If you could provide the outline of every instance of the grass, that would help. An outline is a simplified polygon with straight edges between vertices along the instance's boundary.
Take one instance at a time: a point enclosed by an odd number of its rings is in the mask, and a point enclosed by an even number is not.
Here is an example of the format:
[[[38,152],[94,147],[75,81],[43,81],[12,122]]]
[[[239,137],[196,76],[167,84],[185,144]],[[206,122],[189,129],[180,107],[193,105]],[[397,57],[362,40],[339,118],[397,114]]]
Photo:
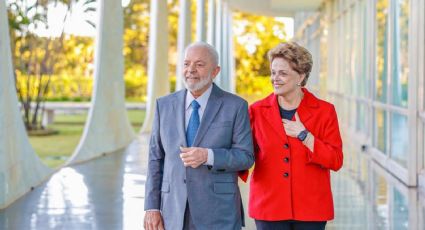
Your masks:
[[[55,168],[61,165],[69,158],[76,148],[82,135],[87,116],[87,113],[80,114],[63,114],[55,115],[55,122],[47,128],[59,131],[58,134],[49,136],[30,136],[30,141],[33,147],[43,162],[51,168]],[[145,110],[128,110],[128,117],[135,131],[138,132],[142,125],[145,115]]]

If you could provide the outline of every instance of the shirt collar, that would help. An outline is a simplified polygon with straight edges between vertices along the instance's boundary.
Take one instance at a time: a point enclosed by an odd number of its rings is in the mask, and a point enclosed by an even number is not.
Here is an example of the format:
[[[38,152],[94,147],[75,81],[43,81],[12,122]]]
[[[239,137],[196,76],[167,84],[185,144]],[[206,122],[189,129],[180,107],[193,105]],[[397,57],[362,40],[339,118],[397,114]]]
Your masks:
[[[190,92],[191,91],[187,90],[186,97],[185,110],[187,110],[191,104],[193,100],[196,100],[199,104],[201,109],[205,109],[207,103],[212,91],[212,88],[213,84],[211,84],[209,88],[200,96],[196,99],[193,96]]]

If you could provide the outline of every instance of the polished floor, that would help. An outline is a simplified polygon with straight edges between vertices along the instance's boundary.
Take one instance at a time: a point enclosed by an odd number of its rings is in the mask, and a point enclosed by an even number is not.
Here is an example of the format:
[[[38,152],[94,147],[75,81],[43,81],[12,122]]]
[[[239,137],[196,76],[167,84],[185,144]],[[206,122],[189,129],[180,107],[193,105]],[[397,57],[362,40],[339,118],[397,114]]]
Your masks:
[[[97,230],[142,229],[144,197],[144,187],[146,176],[147,146],[147,137],[143,136],[134,142],[125,150],[109,154],[95,160],[70,167],[63,168],[54,174],[50,179],[4,210],[0,211],[0,229],[12,229],[25,230],[38,229],[43,230],[50,229],[81,230],[90,229]],[[425,229],[424,223],[425,213],[424,197],[421,192],[414,188],[408,188],[381,168],[377,163],[368,159],[366,155],[358,154],[355,159],[357,164],[349,164],[340,171],[332,175],[336,217],[334,221],[329,222],[326,229],[351,229],[372,230],[387,229],[391,230],[412,229]],[[248,192],[247,184],[241,184],[241,188],[245,205]],[[246,229],[255,229],[252,219],[248,219]]]

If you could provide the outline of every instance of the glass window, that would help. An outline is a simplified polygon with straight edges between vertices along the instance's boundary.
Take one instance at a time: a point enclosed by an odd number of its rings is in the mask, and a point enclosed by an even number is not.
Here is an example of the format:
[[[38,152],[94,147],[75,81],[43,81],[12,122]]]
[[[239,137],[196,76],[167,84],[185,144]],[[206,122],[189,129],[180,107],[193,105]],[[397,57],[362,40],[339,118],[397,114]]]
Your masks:
[[[366,135],[368,134],[367,131],[367,105],[366,105],[363,103],[359,102],[356,111],[355,110],[357,119],[356,124],[356,130]]]
[[[352,120],[349,120],[350,126],[351,127],[354,129],[355,129],[356,125],[355,121],[356,117],[355,118],[356,112],[357,103],[355,101],[351,100],[349,102],[348,100],[349,108],[349,118]]]
[[[387,102],[387,82],[388,60],[388,12],[389,0],[377,0],[376,5],[376,67],[376,74],[377,74],[375,87],[376,93],[375,92],[376,99],[382,102]]]
[[[400,106],[407,107],[408,99],[408,77],[409,73],[408,56],[408,43],[409,35],[408,31],[409,17],[409,0],[395,0],[394,15],[393,45],[392,46],[393,50],[392,61],[393,70],[391,75],[392,77],[391,85],[392,103]]]
[[[381,109],[376,109],[375,112],[374,122],[375,126],[375,147],[376,147],[385,154],[387,154],[386,147],[386,143],[387,127],[386,122],[387,124],[387,112]]]
[[[422,148],[423,164],[423,168],[425,169],[425,123],[422,123],[423,130],[422,135],[423,133],[422,140],[423,138],[422,145],[423,145]],[[425,219],[424,220],[425,222]]]
[[[393,198],[392,219],[392,229],[402,230],[403,229],[408,229],[408,214],[409,216],[408,207],[408,199],[401,193],[395,188],[393,188]]]
[[[362,20],[363,20],[361,29],[363,36],[362,40],[361,59],[361,73],[360,80],[361,78],[360,88],[360,96],[365,97],[369,97],[368,93],[369,85],[369,78],[367,70],[368,57],[367,48],[367,42],[369,38],[367,31],[368,24],[367,19],[367,8],[366,1],[362,1],[361,9],[362,11]]]
[[[374,229],[388,229],[388,224],[389,226],[388,219],[389,219],[388,214],[389,207],[388,206],[389,201],[388,196],[388,186],[387,182],[384,177],[378,175],[376,171],[373,174],[373,186],[377,186],[373,188],[374,192],[374,208],[376,213],[376,217],[372,219],[374,219]]]
[[[391,158],[403,166],[407,168],[408,152],[408,140],[409,140],[407,116],[402,115],[397,113],[391,113],[391,139],[390,143],[391,147]]]

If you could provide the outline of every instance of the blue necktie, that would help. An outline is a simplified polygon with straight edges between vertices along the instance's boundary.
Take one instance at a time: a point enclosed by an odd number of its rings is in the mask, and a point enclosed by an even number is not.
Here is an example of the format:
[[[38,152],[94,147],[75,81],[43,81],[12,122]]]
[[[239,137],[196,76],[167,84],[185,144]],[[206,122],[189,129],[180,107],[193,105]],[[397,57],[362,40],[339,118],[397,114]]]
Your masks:
[[[190,117],[186,133],[187,146],[190,147],[192,146],[194,140],[198,129],[200,124],[200,120],[198,111],[200,107],[199,103],[195,100],[193,100],[191,104],[192,108],[192,113]]]

